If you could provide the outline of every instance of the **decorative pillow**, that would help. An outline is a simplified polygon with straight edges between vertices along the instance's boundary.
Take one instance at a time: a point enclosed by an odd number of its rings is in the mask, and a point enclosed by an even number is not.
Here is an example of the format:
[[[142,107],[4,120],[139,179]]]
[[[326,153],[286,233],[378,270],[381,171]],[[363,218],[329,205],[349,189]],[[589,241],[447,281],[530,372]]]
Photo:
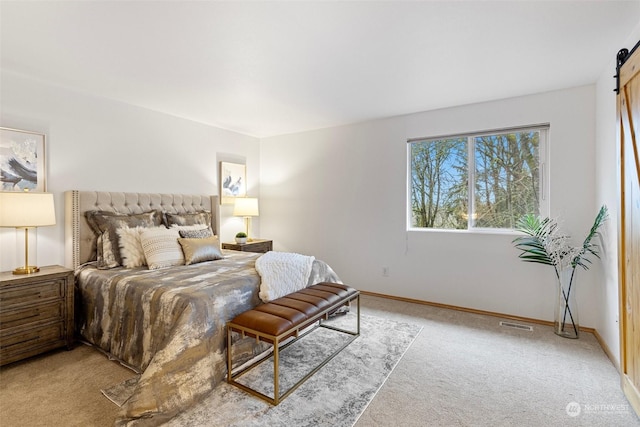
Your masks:
[[[185,225],[172,224],[166,228],[170,228],[180,230],[200,230],[204,229],[209,228],[209,226],[205,224]]]
[[[116,243],[110,238],[108,230],[98,235],[96,243],[96,251],[97,269],[108,269],[116,267],[120,265],[116,258],[116,253],[119,253],[118,249],[112,246]]]
[[[190,213],[183,213],[179,214],[167,213],[165,211],[165,226],[170,227],[175,224],[181,226],[197,225],[197,224],[210,226],[211,222],[211,213],[206,211],[200,211],[202,212]]]
[[[185,260],[181,246],[178,242],[179,235],[178,230],[172,229],[160,228],[152,228],[145,229],[140,232],[140,240],[149,270],[157,269],[184,264]]]
[[[205,238],[180,238],[178,239],[183,251],[185,259],[185,264],[188,265],[208,261],[222,259],[223,257],[220,251],[217,235]]]
[[[147,265],[146,260],[140,239],[140,234],[142,230],[159,228],[166,229],[163,225],[159,227],[146,228],[142,227],[124,227],[117,229],[119,241],[120,255],[122,259],[122,265],[127,268],[133,268]]]
[[[197,229],[191,229],[179,228],[180,237],[185,238],[190,238],[201,239],[211,237],[214,235],[210,227],[205,228]]]
[[[162,216],[160,211],[152,211],[139,214],[119,214],[107,211],[88,211],[85,215],[89,224],[98,237],[97,242],[97,254],[98,268],[103,269],[112,268],[122,265],[117,229],[124,227],[156,227],[162,224]]]

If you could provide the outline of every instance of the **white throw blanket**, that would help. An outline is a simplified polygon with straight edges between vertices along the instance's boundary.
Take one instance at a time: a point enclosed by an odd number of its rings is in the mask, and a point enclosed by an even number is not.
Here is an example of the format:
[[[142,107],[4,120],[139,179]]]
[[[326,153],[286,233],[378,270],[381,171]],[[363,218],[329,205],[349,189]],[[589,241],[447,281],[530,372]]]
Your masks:
[[[259,296],[263,302],[268,302],[304,288],[307,286],[314,260],[314,256],[307,256],[294,253],[270,251],[256,259],[255,267],[261,278],[261,282]]]

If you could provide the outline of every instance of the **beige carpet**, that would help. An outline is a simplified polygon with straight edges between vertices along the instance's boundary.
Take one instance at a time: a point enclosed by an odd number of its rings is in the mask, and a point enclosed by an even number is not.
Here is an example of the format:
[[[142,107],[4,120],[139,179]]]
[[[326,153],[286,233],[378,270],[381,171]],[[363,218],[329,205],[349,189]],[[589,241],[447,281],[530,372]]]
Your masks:
[[[112,426],[118,408],[101,394],[101,389],[131,377],[132,372],[115,362],[108,360],[103,354],[88,346],[80,344],[72,351],[59,350],[0,368],[0,427],[73,426],[83,427],[92,426]]]
[[[578,341],[555,336],[551,327],[532,324],[533,332],[507,328],[499,325],[499,318],[374,298],[366,298],[367,313],[415,323],[425,327],[357,423],[355,427],[384,426],[516,426],[520,427],[567,426],[594,427],[640,427],[640,422],[621,391],[619,375],[592,334],[583,333]]]
[[[362,300],[363,313],[420,325],[424,328],[358,421],[356,427],[381,426],[626,426],[640,426],[640,421],[630,408],[620,389],[618,373],[591,334],[583,334],[579,340],[569,340],[555,336],[550,327],[535,325],[533,333],[500,327],[497,318],[365,296]],[[100,390],[129,378],[132,373],[91,348],[81,345],[72,351],[59,351],[0,368],[0,426],[110,426],[119,408],[101,395]]]

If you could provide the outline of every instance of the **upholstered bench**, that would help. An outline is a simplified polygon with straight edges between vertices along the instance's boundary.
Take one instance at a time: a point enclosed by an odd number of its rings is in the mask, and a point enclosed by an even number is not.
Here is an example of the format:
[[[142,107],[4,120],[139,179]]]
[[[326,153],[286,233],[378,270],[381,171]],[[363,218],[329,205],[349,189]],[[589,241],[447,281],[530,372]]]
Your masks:
[[[322,282],[256,307],[239,315],[227,323],[227,340],[228,382],[276,406],[285,398],[360,335],[360,303],[358,290],[341,284]],[[315,329],[315,327],[324,327],[351,335],[346,342],[300,380],[281,395],[279,389],[279,362],[280,352],[303,336]],[[232,373],[232,332],[240,333],[243,338],[249,336],[273,345],[274,397],[266,395],[235,380],[252,368],[268,359],[270,355],[266,356],[239,372]],[[357,299],[357,326],[355,332],[324,324],[331,314]],[[281,346],[281,343],[291,337],[295,338]],[[317,323],[313,329],[309,327]],[[307,329],[304,334],[300,332]]]

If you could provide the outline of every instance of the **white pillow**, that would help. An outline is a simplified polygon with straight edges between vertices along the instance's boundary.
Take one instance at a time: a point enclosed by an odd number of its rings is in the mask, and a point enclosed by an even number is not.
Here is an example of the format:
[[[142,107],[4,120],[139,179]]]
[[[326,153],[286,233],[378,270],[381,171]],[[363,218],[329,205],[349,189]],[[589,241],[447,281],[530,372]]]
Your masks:
[[[117,230],[120,253],[122,260],[122,265],[126,268],[133,268],[147,265],[146,258],[140,240],[140,231],[147,229],[154,229],[158,228],[163,229],[167,228],[163,226],[157,227],[149,227],[137,226],[135,227],[122,227],[117,229]]]
[[[153,229],[144,229],[140,231],[140,241],[149,269],[157,269],[179,265],[184,265],[185,261],[183,252],[180,244],[178,243],[179,233],[177,229],[168,229],[160,227]]]
[[[119,238],[118,240],[120,251],[120,255],[122,259],[122,265],[127,268],[132,268],[146,265],[146,259],[140,242],[140,238],[139,234],[141,227],[121,227],[116,230]]]

